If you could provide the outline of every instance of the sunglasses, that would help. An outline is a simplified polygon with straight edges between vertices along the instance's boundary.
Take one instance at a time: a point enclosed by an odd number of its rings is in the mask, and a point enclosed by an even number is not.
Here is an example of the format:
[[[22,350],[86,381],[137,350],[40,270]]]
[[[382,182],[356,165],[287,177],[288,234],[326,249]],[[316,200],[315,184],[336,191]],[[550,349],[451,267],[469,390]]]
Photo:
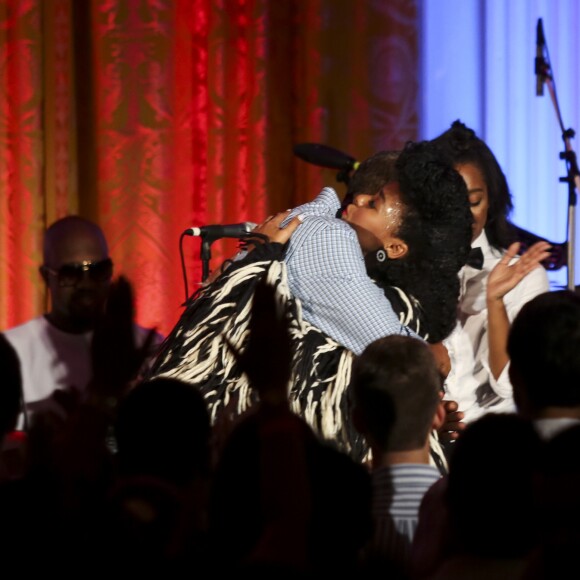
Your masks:
[[[65,264],[56,270],[50,268],[46,266],[41,267],[42,271],[57,278],[58,283],[60,287],[74,287],[80,283],[87,272],[89,277],[93,282],[102,283],[110,281],[113,273],[113,264],[112,259],[108,258],[97,262],[87,261],[76,263]]]

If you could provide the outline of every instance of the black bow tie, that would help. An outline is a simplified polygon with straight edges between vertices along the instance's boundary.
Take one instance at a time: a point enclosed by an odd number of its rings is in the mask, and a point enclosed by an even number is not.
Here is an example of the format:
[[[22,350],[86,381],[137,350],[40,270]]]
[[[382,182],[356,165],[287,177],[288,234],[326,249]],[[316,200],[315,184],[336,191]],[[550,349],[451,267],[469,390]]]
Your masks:
[[[483,266],[483,262],[484,260],[482,251],[480,247],[476,247],[471,249],[466,264],[473,268],[481,270]]]

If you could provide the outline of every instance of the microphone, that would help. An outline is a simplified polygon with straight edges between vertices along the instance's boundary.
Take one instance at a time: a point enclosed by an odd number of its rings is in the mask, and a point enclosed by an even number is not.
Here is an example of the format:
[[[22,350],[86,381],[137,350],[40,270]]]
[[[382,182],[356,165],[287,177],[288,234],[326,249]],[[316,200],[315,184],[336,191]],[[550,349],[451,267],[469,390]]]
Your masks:
[[[537,22],[536,43],[535,74],[536,74],[536,96],[543,96],[544,92],[545,72],[544,52],[545,40],[543,29],[542,19],[540,17]]]
[[[206,241],[214,241],[223,238],[246,238],[256,226],[256,223],[248,222],[242,222],[244,223],[221,225],[209,225],[189,228],[184,231],[184,235],[199,237]]]
[[[356,159],[334,148],[324,145],[312,143],[297,144],[293,148],[294,154],[305,161],[315,165],[341,171],[347,171],[356,170],[360,164]]]

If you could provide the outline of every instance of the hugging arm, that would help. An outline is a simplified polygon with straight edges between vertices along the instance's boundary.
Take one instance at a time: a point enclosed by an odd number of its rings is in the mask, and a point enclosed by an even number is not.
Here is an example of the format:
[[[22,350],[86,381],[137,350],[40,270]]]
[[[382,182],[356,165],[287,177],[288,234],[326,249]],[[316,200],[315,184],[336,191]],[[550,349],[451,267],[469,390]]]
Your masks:
[[[293,291],[301,301],[305,315],[311,323],[356,354],[360,354],[369,343],[381,337],[394,334],[414,335],[402,322],[382,290],[367,275],[363,256],[354,230],[322,227],[311,233],[300,248],[300,256],[288,262],[289,276],[293,281]]]
[[[286,244],[301,223],[301,218],[298,216],[293,217],[289,222],[282,227],[282,222],[287,219],[291,209],[268,217],[266,220],[254,228],[249,236],[242,241],[241,246],[245,252],[251,251],[257,244],[266,243],[273,243]],[[223,262],[220,267],[213,271],[204,283],[204,285],[208,285],[223,273],[236,257],[241,254],[238,253],[234,258],[228,259]]]

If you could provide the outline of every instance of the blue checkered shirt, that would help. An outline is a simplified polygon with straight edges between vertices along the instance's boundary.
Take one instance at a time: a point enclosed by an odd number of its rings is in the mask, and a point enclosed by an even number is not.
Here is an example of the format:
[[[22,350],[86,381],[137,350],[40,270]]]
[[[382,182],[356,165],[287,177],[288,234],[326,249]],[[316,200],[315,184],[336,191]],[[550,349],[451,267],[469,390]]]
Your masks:
[[[335,217],[340,205],[336,192],[331,187],[325,187],[314,201],[295,208],[287,219],[299,214],[304,216],[303,222],[291,237],[285,259],[287,266],[289,286],[294,296],[302,302],[303,318],[357,354],[360,354],[369,343],[384,336],[395,334],[417,336],[402,324],[382,291],[367,275],[363,254],[355,231],[348,223]]]

